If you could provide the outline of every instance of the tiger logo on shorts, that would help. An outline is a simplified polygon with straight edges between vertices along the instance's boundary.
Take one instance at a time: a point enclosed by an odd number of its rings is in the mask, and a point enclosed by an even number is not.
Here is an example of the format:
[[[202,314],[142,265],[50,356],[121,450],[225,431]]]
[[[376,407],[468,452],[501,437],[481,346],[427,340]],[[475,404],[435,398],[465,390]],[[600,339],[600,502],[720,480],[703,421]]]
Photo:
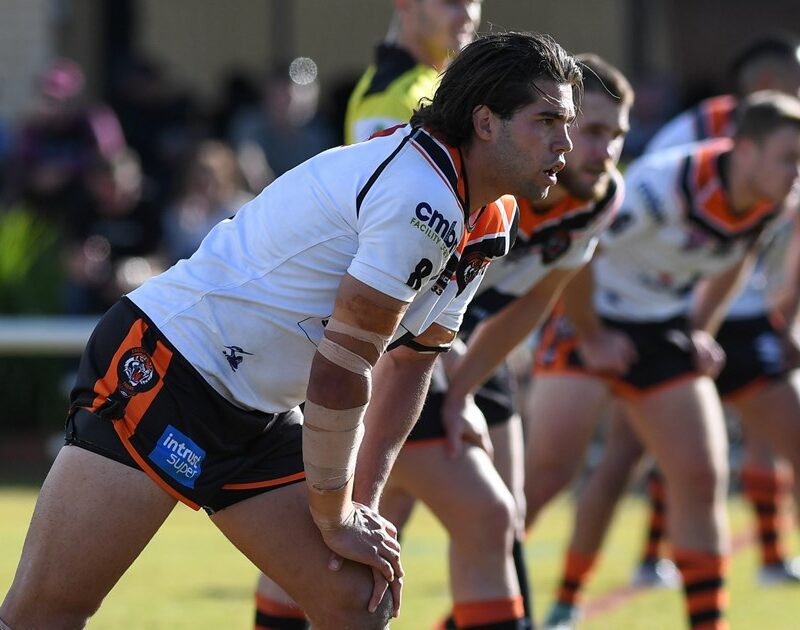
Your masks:
[[[155,369],[151,358],[144,348],[138,347],[128,350],[122,357],[118,365],[119,392],[126,396],[132,396],[150,390],[157,384],[159,377]]]

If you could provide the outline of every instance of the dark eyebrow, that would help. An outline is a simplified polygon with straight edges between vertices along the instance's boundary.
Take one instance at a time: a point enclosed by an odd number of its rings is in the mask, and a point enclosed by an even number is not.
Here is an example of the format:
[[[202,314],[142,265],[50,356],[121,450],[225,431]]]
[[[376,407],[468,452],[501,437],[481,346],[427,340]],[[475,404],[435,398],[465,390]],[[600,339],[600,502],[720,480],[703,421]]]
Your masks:
[[[573,112],[570,116],[566,110],[545,110],[543,111],[536,112],[536,116],[544,118],[552,118],[558,120],[562,120],[567,122],[571,124],[576,121],[577,114]]]

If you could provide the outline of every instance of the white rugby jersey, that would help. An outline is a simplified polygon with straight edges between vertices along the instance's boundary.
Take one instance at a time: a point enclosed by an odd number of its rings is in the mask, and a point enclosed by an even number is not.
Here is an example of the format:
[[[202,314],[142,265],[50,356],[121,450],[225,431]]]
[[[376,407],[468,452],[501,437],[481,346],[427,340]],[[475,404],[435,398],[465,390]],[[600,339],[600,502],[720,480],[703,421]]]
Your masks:
[[[517,229],[516,201],[509,195],[487,206],[465,227],[468,192],[459,153],[425,132],[407,125],[390,130],[365,143],[328,150],[281,176],[234,216],[215,227],[190,259],[182,261],[128,295],[219,394],[240,407],[271,412],[289,410],[304,400],[311,361],[333,307],[338,286],[345,273],[390,296],[410,303],[396,336],[418,335],[434,323],[456,330],[490,258],[507,254]]]
[[[722,95],[703,100],[695,106],[681,113],[666,123],[654,136],[646,146],[645,153],[654,153],[685,144],[690,144],[709,139],[732,136],[735,129],[735,113],[737,101],[733,95]]]
[[[626,195],[616,219],[601,237],[602,251],[596,260],[595,273],[596,282],[595,303],[600,315],[627,321],[658,321],[687,313],[692,289],[699,278],[720,272],[739,261],[751,245],[779,213],[773,204],[759,203],[742,215],[733,214],[720,177],[719,163],[732,149],[732,140],[718,139],[645,156],[634,162],[626,173]]]
[[[586,201],[569,196],[550,208],[537,210],[526,199],[518,199],[519,211],[519,229],[516,241],[509,254],[489,266],[475,298],[468,307],[464,328],[472,328],[482,319],[500,310],[516,298],[525,294],[553,269],[573,269],[588,263],[596,248],[601,233],[610,225],[624,197],[624,182],[618,170],[614,168],[606,195],[598,201]]]
[[[672,119],[656,134],[646,147],[646,153],[652,153],[683,145],[720,137],[731,137],[735,129],[735,114],[737,99],[729,94],[706,99]],[[768,282],[764,266],[759,263],[731,304],[726,315],[726,319],[741,319],[761,316],[768,311],[767,286]]]

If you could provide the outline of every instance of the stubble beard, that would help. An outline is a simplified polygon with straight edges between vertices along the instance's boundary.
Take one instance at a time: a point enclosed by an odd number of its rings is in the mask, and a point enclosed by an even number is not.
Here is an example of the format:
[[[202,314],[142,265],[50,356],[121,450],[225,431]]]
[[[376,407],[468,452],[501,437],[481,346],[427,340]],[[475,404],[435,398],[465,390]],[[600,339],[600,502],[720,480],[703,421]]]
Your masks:
[[[571,172],[568,166],[558,176],[559,182],[571,197],[590,202],[596,202],[600,200],[607,194],[610,183],[610,175],[607,173],[603,175],[594,183],[590,185],[584,184],[577,178],[571,177]]]

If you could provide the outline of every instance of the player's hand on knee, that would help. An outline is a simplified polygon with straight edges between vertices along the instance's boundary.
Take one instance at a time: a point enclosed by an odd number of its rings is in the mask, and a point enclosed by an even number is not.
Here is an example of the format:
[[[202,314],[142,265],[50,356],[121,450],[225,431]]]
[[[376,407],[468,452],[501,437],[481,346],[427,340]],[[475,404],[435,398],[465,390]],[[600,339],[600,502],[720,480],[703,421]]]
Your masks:
[[[320,529],[324,542],[339,558],[346,558],[371,567],[374,575],[381,578],[374,580],[374,588],[368,609],[373,612],[381,600],[388,585],[393,585],[396,580],[404,575],[400,559],[400,545],[397,539],[397,531],[394,525],[367,506],[354,502],[352,514],[337,527]],[[342,565],[333,558],[329,564],[330,568],[337,569]],[[393,596],[397,590],[395,606],[399,605],[399,591],[396,586],[392,588]]]
[[[694,353],[696,369],[702,374],[712,378],[716,378],[724,366],[726,357],[724,351],[714,338],[714,337],[707,332],[702,330],[696,330],[691,333],[692,352]]]
[[[578,352],[586,368],[593,372],[622,375],[628,372],[632,363],[636,361],[638,357],[635,347],[628,335],[612,329],[604,328],[594,336],[580,338],[578,346]]]
[[[493,458],[493,447],[489,435],[487,423],[485,418],[471,396],[464,397],[458,396],[448,396],[442,408],[442,420],[445,430],[447,445],[447,453],[452,458],[457,458],[462,452],[464,443],[473,444],[485,450]]]

